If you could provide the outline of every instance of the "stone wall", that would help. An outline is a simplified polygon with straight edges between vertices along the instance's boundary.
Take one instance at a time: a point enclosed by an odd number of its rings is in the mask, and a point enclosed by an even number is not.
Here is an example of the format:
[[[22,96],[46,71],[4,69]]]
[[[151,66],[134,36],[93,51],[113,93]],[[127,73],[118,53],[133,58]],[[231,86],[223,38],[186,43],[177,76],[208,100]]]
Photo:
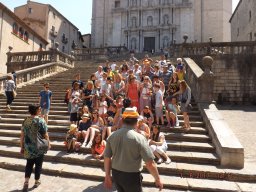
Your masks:
[[[227,57],[229,56],[218,58],[219,57],[214,58],[214,63],[212,67],[212,70],[215,75],[214,86],[214,99],[219,103],[227,102],[236,103],[251,103],[256,104],[256,69],[255,67],[256,55],[241,55],[239,56],[233,56]]]

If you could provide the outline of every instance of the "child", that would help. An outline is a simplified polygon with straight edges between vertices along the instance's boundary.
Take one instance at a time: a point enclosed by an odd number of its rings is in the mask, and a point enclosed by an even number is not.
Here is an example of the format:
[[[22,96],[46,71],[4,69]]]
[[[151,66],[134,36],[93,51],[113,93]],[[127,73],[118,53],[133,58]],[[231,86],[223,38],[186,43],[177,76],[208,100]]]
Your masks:
[[[99,160],[103,158],[104,152],[106,145],[106,141],[102,139],[102,137],[101,133],[96,133],[98,134],[95,134],[93,141],[92,148],[91,146],[92,155],[94,158]]]
[[[170,126],[174,128],[174,126],[179,126],[179,123],[177,115],[180,111],[180,110],[177,104],[177,98],[175,97],[171,97],[169,102],[167,104],[166,116],[168,124],[167,126]]]
[[[161,124],[164,125],[163,110],[164,103],[163,100],[163,93],[160,89],[160,84],[156,84],[158,83],[154,84],[155,92],[155,108],[156,122],[158,126],[159,124],[159,117],[161,120]]]
[[[83,101],[79,98],[80,94],[79,93],[75,93],[75,94],[76,95],[72,96],[71,107],[70,116],[70,120],[71,124],[76,124],[78,119],[78,118],[79,102]]]
[[[87,142],[88,141],[84,139],[87,137],[88,138],[89,133],[88,129],[90,128],[92,124],[89,114],[85,113],[82,116],[82,120],[80,120],[79,125],[79,130],[80,134],[82,137],[83,142],[82,143],[82,147],[85,147]]]
[[[103,96],[102,94],[100,98],[99,109],[99,115],[102,119],[103,117],[103,119],[106,124],[105,116],[107,112],[108,107],[106,99],[106,97],[103,93]]]
[[[79,151],[81,144],[81,143],[77,141],[78,135],[79,134],[78,131],[77,126],[75,124],[71,124],[70,127],[69,131],[67,132],[66,139],[66,143],[65,141],[66,145],[68,154],[70,152]]]
[[[39,96],[39,101],[41,109],[41,114],[42,118],[44,118],[47,124],[48,122],[48,116],[49,112],[52,99],[52,93],[49,89],[49,83],[44,83],[44,90],[40,91]]]
[[[150,135],[150,130],[148,126],[144,121],[144,117],[143,116],[139,116],[138,121],[138,122],[137,126],[136,131],[144,136],[145,136],[146,139],[149,139]]]
[[[144,118],[144,122],[148,124],[148,125],[151,130],[152,125],[154,121],[154,117],[152,112],[149,108],[149,106],[145,106],[142,112],[141,111],[141,116]]]

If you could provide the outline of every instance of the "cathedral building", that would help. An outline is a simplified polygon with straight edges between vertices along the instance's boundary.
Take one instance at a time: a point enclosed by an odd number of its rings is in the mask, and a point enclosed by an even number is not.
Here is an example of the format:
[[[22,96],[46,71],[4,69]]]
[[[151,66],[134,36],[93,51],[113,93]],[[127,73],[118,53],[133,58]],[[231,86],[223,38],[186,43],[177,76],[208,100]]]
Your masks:
[[[188,34],[188,42],[208,42],[210,36],[216,42],[230,41],[231,36],[229,20],[232,14],[232,0],[93,0],[92,23],[92,37],[91,47],[118,46],[125,46],[129,49],[139,52],[153,50],[158,51],[167,47],[174,43],[182,43],[184,34]]]

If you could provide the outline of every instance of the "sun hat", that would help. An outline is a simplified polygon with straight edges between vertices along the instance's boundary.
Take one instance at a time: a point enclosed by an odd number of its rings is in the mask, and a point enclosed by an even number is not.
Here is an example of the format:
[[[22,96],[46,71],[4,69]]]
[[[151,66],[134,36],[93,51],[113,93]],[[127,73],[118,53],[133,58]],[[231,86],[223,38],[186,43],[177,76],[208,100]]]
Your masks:
[[[82,118],[86,118],[90,119],[90,118],[89,114],[85,113],[82,115]]]
[[[126,108],[122,115],[123,120],[124,119],[129,118],[136,118],[136,120],[139,116],[139,113],[138,113],[136,108],[135,107],[133,108]]]
[[[144,120],[144,118],[141,114],[138,118],[138,121]]]

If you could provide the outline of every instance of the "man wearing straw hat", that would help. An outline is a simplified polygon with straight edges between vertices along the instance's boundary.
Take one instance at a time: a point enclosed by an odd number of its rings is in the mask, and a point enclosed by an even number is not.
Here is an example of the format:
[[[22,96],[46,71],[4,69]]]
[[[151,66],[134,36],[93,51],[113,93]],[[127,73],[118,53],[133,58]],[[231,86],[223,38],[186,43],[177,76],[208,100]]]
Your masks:
[[[154,178],[156,186],[158,186],[160,191],[163,187],[157,168],[153,160],[155,158],[149,147],[149,146],[144,136],[138,133],[134,129],[136,128],[137,122],[139,115],[135,108],[126,108],[122,115],[123,125],[120,129],[116,131],[108,138],[106,147],[104,155],[105,179],[104,184],[106,188],[112,188],[112,180],[110,172],[112,167],[112,175],[118,192],[142,192],[142,178],[141,171],[143,167],[142,159],[144,161],[148,170]]]

